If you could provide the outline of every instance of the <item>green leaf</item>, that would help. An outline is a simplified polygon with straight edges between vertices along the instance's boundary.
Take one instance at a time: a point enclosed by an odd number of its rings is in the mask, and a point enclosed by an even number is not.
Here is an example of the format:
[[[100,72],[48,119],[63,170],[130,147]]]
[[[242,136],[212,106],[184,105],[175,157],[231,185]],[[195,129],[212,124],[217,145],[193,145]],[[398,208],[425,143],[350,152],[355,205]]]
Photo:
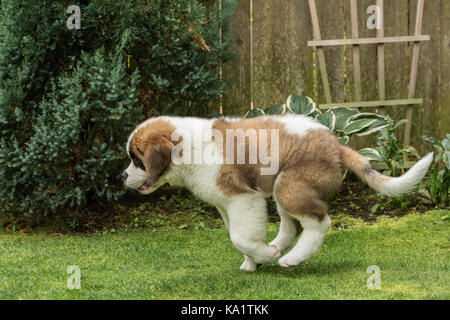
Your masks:
[[[371,134],[380,130],[387,127],[389,124],[387,120],[386,120],[381,119],[377,120],[357,133],[358,136],[365,136]]]
[[[442,144],[445,150],[450,150],[450,134],[446,134],[447,136],[442,142]]]
[[[378,210],[378,209],[382,207],[382,204],[380,203],[379,203],[375,204],[375,205],[370,208],[372,209],[370,209],[372,214],[375,214]]]
[[[345,126],[346,128],[347,121],[350,117],[358,113],[359,112],[355,109],[351,109],[343,107],[336,107],[328,110],[332,111],[335,114],[336,118],[335,131],[340,132],[344,132]]]
[[[450,170],[450,151],[445,151],[444,154],[443,160],[446,166],[447,170]]]
[[[375,122],[376,122],[376,119],[362,119],[354,121],[353,121],[347,124],[344,130],[345,135],[350,135],[359,132],[365,128],[368,127]]]
[[[348,118],[347,123],[348,124],[351,122],[364,119],[374,119],[376,120],[383,119],[387,121],[387,117],[385,116],[374,113],[358,113]]]
[[[269,107],[264,110],[264,113],[267,115],[277,115],[284,114],[286,111],[286,105],[282,104],[278,105],[276,105]]]
[[[381,161],[383,160],[382,157],[378,151],[372,148],[364,148],[359,151],[359,153],[367,159],[371,161],[372,160]]]
[[[343,137],[339,137],[338,139],[341,143],[346,144],[348,144],[349,140],[349,136],[341,136]]]
[[[317,116],[317,119],[318,121],[326,126],[332,131],[334,130],[336,121],[336,117],[334,113],[332,111],[328,111],[326,112],[321,114]]]
[[[313,101],[310,97],[297,95],[292,95],[288,97],[286,104],[289,111],[296,114],[305,115],[309,115],[313,113],[316,109],[315,103]]]
[[[431,136],[427,135],[423,135],[422,138],[424,140],[433,144],[434,146],[440,148],[438,149],[443,149],[444,147],[441,143],[440,141],[439,141],[435,138]]]
[[[258,108],[256,108],[249,110],[244,116],[244,118],[252,118],[260,116],[263,116],[265,114],[264,111]]]
[[[323,113],[318,109],[316,109],[310,116],[316,119],[317,119],[317,117],[321,114]]]
[[[407,147],[402,149],[397,152],[400,154],[405,154],[412,155],[419,159],[420,159],[420,156],[415,148],[411,146],[409,146]]]
[[[399,121],[394,125],[394,127],[392,128],[396,129],[402,125],[406,124],[408,121],[407,119],[403,119]]]

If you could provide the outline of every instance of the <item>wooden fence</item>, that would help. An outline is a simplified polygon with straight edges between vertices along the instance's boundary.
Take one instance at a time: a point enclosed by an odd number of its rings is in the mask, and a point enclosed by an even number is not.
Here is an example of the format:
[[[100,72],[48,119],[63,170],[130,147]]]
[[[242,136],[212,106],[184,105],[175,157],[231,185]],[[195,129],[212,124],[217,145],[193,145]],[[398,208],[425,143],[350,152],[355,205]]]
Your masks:
[[[251,88],[253,87],[253,102],[255,107],[262,108],[281,103],[291,94],[302,94],[310,96],[318,103],[325,103],[325,95],[315,50],[307,44],[314,37],[308,0],[253,0],[253,18],[252,37],[250,31],[250,0],[239,0],[232,22],[235,45],[240,52],[235,62],[223,67],[223,79],[234,81],[227,88],[228,93],[223,100],[223,113],[230,115],[243,115],[251,106]],[[431,146],[420,138],[425,133],[441,139],[450,131],[450,0],[425,0],[421,34],[431,36],[431,41],[421,42],[415,97],[423,98],[423,104],[413,106],[411,144],[421,152],[432,150]],[[352,102],[356,100],[352,46],[331,46],[324,49],[332,102]],[[407,99],[409,84],[413,43],[388,43],[384,44],[385,68],[385,100]],[[336,39],[351,38],[350,0],[316,0],[322,39]],[[417,0],[384,0],[384,37],[414,34]],[[378,83],[377,45],[360,45],[361,83],[361,100],[379,100]],[[369,6],[377,4],[377,0],[357,0],[359,38],[377,37],[377,29],[369,30],[366,23],[370,15],[366,11]],[[406,118],[406,106],[387,106],[384,111],[396,120]],[[371,140],[359,139],[359,146],[373,144]],[[400,129],[398,138],[403,139],[403,133]]]

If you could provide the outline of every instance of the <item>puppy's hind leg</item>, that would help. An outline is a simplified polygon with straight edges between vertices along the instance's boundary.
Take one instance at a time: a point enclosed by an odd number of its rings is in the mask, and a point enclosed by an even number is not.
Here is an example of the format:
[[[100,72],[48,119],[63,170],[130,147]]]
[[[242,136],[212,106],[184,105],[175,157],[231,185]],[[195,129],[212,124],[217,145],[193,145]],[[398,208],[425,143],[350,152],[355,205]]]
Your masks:
[[[294,242],[300,233],[300,225],[299,221],[289,215],[290,214],[277,203],[277,210],[279,214],[280,218],[280,227],[279,232],[275,239],[269,244],[276,247],[282,252],[289,248]]]
[[[315,188],[297,179],[281,179],[275,192],[275,196],[280,206],[293,218],[300,222],[303,229],[302,235],[294,247],[285,255],[278,260],[279,265],[286,268],[298,265],[306,261],[318,252],[324,240],[325,235],[331,224],[327,211],[327,205],[321,198]]]
[[[290,252],[280,258],[278,262],[280,266],[287,268],[299,265],[307,260],[316,254],[317,254],[323,243],[325,235],[331,224],[330,219],[327,215],[322,221],[318,221],[316,218],[308,216],[300,216],[299,219],[303,228],[303,231],[301,236],[297,243]]]

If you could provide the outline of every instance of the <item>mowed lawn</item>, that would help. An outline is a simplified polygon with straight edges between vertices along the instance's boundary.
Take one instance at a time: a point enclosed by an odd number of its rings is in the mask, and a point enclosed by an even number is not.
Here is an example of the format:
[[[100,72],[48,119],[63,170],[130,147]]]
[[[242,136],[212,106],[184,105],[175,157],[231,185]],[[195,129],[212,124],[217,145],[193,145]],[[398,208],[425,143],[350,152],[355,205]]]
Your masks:
[[[0,234],[0,299],[7,299],[450,299],[450,210],[439,210],[422,214],[414,213],[398,219],[384,219],[372,225],[365,225],[345,230],[330,231],[319,254],[304,264],[294,269],[285,270],[274,264],[264,266],[254,273],[248,273],[238,270],[243,256],[231,245],[226,229],[183,230],[167,227],[156,230],[144,230],[99,236],[54,236],[35,233],[31,235]],[[67,267],[76,264],[81,270],[81,289],[67,289]],[[370,290],[367,286],[367,268],[373,264],[380,268],[381,290]],[[275,223],[269,226],[269,237],[274,237],[277,231]]]

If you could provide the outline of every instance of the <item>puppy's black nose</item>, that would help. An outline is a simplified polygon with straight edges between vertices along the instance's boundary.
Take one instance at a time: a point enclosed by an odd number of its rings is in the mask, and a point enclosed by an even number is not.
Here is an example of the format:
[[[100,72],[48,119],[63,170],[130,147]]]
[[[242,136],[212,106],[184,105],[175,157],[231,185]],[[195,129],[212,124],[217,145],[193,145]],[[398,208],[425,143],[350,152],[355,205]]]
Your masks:
[[[128,172],[127,174],[126,169],[122,174],[122,178],[124,182],[127,178],[128,176]]]

